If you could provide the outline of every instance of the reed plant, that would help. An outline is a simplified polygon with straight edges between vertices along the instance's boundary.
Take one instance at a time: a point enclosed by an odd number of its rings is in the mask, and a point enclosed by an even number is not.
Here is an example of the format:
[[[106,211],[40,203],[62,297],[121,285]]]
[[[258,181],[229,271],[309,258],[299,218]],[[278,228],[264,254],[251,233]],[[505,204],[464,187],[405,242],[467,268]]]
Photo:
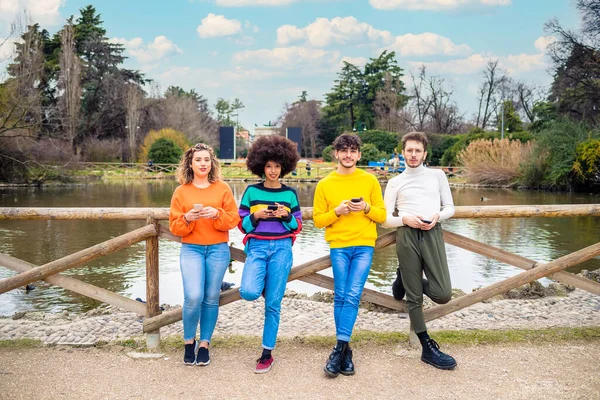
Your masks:
[[[520,165],[532,156],[533,142],[523,142],[506,139],[478,140],[472,142],[463,150],[458,155],[458,162],[467,169],[463,174],[468,183],[479,184],[508,185],[513,184],[517,181],[521,174],[521,170]]]

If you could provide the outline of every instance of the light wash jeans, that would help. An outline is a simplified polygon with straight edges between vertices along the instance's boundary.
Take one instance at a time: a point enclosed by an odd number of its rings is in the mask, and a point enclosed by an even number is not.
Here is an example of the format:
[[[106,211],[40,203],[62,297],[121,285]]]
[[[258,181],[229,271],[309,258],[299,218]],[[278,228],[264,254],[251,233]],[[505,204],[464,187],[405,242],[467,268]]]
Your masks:
[[[334,317],[336,328],[336,336],[338,340],[349,341],[351,336],[358,312],[359,304],[366,281],[370,271],[374,251],[374,247],[366,246],[354,246],[342,248],[334,248],[330,250],[330,255],[334,280]]]
[[[200,245],[183,243],[181,248],[180,257],[180,267],[182,275],[184,292],[183,317],[184,340],[191,340],[195,338],[199,322],[200,324],[200,340],[210,342],[218,318],[220,291],[222,281],[230,261],[230,251],[227,243],[222,243],[211,245]]]
[[[288,276],[293,263],[292,256],[292,239],[288,238],[276,240],[263,240],[250,238],[246,246],[247,257],[245,262],[240,289],[240,294],[243,299],[250,301],[257,300],[265,289],[265,314],[262,347],[271,350],[275,347],[280,318],[281,301],[284,295]]]

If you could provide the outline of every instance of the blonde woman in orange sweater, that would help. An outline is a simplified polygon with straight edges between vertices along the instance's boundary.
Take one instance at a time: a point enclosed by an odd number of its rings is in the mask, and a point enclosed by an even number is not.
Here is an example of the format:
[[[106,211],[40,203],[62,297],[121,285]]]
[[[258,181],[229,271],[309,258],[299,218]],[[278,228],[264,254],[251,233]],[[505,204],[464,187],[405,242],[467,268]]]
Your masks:
[[[220,166],[212,148],[205,144],[198,144],[185,151],[176,174],[180,186],[175,189],[171,202],[169,226],[172,233],[182,237],[180,261],[184,292],[183,317],[184,338],[185,344],[184,361],[185,365],[206,365],[210,364],[209,346],[218,316],[220,289],[223,278],[230,261],[229,240],[229,230],[237,226],[239,219],[238,210],[229,185],[221,180]],[[195,341],[199,324],[200,326],[200,342]]]

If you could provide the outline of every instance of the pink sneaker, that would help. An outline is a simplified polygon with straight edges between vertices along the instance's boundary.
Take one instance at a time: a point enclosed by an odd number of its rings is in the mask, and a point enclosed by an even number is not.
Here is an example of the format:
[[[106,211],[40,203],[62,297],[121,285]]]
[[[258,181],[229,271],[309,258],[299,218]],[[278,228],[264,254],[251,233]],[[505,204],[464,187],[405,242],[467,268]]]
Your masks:
[[[268,358],[261,358],[257,360],[257,364],[255,368],[255,373],[264,373],[268,372],[271,368],[274,361],[273,357],[269,356]]]

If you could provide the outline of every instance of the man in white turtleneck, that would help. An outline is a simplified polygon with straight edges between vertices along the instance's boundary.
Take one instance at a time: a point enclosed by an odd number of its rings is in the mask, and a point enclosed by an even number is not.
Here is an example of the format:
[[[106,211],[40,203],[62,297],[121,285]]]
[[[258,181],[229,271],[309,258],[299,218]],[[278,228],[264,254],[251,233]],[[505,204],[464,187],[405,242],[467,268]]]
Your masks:
[[[397,228],[396,239],[396,249],[399,265],[397,272],[397,278],[392,287],[394,297],[400,301],[405,295],[411,324],[422,345],[422,361],[441,369],[452,369],[457,365],[454,358],[440,351],[437,343],[428,336],[422,307],[424,293],[439,305],[446,303],[451,299],[451,284],[441,226],[439,222],[450,218],[455,211],[447,178],[442,170],[429,169],[423,165],[427,155],[427,136],[420,132],[409,132],[402,139],[402,153],[405,159],[406,167],[404,172],[390,180],[385,189],[384,200],[387,215],[386,220],[382,225],[387,228]]]

